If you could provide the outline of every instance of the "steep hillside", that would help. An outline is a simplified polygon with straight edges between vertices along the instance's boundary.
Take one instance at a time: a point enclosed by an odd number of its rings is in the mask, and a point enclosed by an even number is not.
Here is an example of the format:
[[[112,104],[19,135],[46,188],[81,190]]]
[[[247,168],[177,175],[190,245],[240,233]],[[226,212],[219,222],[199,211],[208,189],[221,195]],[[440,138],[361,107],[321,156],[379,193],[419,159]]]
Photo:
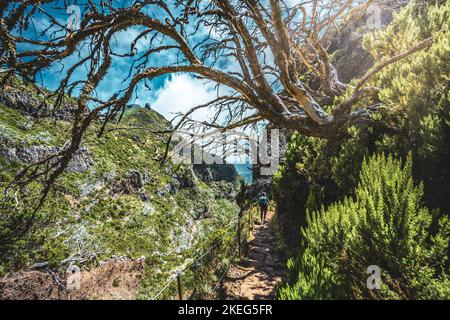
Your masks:
[[[29,233],[22,237],[17,236],[14,229],[26,216],[27,206],[36,204],[38,183],[28,187],[28,194],[3,209],[0,222],[1,243],[0,274],[32,268],[51,269],[63,272],[69,264],[76,264],[85,269],[93,268],[103,261],[119,257],[145,260],[145,271],[139,285],[140,297],[151,297],[168,277],[189,258],[195,257],[201,249],[213,241],[237,216],[237,207],[234,202],[237,173],[232,166],[219,174],[212,170],[214,178],[205,183],[190,166],[161,165],[159,161],[165,147],[163,136],[151,132],[167,129],[168,123],[161,115],[154,111],[142,108],[127,109],[120,123],[107,125],[107,134],[98,139],[96,135],[98,127],[92,127],[85,137],[83,146],[71,162],[67,171],[58,180],[46,204]],[[70,106],[64,110],[39,120],[35,118],[41,102],[37,92],[17,81],[15,85],[0,93],[0,188],[1,194],[19,169],[55,152],[64,145],[69,136],[71,111]],[[0,296],[11,289],[0,285]],[[203,167],[202,171],[211,170]]]

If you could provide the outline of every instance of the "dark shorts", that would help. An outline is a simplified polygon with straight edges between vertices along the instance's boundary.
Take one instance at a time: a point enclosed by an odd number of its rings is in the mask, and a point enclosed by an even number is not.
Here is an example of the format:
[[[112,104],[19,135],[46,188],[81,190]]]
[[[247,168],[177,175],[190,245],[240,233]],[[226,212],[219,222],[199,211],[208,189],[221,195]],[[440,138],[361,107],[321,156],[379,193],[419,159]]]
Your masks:
[[[266,205],[260,205],[260,208],[262,212],[266,212],[268,208],[268,206]]]

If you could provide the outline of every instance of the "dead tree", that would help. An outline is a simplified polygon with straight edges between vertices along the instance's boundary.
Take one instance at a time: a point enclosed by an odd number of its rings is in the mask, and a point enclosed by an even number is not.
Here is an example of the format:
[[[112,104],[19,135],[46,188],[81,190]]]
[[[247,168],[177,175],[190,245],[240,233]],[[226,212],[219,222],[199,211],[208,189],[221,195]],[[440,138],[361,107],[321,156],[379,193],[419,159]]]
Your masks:
[[[431,45],[432,39],[425,40],[405,52],[400,52],[375,66],[354,86],[342,83],[327,51],[327,47],[333,36],[346,21],[358,15],[364,15],[372,1],[330,0],[301,0],[290,6],[282,0],[175,0],[171,1],[149,0],[115,1],[109,0],[83,0],[80,29],[71,30],[54,17],[55,0],[9,0],[0,3],[0,62],[7,69],[1,84],[6,84],[9,78],[16,75],[33,84],[39,74],[69,57],[78,57],[76,62],[63,68],[64,75],[57,90],[52,93],[53,109],[60,108],[68,95],[77,95],[77,111],[73,123],[71,139],[60,153],[27,168],[19,174],[17,181],[24,183],[33,179],[45,178],[44,199],[57,176],[61,174],[80,145],[84,134],[93,121],[101,121],[105,124],[120,116],[125,106],[139,87],[160,76],[178,73],[187,73],[199,78],[211,81],[221,88],[213,101],[193,108],[175,119],[173,130],[185,128],[197,123],[189,116],[202,108],[214,108],[215,116],[204,126],[222,129],[246,126],[265,120],[278,127],[295,130],[306,135],[335,140],[345,137],[348,127],[355,124],[364,125],[375,110],[371,105],[360,107],[365,98],[376,96],[380,88],[368,85],[372,76],[386,66]],[[116,57],[130,60],[130,70],[123,80],[126,86],[105,102],[97,98],[95,92],[101,81],[106,77]],[[130,42],[129,51],[120,51],[115,44],[115,35],[134,27],[139,32]],[[50,20],[50,26],[41,33],[32,35],[31,29],[36,16]],[[161,54],[168,56],[166,65],[155,65],[152,57]],[[145,50],[137,51],[137,43],[146,39]],[[227,66],[234,61],[233,68]]]

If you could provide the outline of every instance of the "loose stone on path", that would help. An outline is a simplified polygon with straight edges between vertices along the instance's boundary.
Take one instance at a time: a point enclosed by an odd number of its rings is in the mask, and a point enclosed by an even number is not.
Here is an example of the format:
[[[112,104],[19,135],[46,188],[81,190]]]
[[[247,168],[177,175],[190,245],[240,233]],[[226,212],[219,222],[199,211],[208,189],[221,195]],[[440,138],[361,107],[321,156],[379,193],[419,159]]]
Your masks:
[[[276,295],[276,286],[284,277],[286,268],[282,258],[275,248],[276,241],[272,233],[271,225],[274,214],[273,212],[268,212],[268,221],[263,225],[255,225],[254,238],[251,242],[246,261],[238,265],[232,266],[228,272],[223,285],[223,291],[226,299],[249,300],[267,300],[274,299]]]

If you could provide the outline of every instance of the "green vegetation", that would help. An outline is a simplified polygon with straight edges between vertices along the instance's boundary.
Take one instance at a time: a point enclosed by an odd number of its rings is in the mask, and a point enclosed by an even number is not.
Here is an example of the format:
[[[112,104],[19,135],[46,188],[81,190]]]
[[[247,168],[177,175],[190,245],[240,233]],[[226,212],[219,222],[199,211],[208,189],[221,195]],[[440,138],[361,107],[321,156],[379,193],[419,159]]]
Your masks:
[[[389,298],[428,299],[450,299],[450,283],[447,260],[448,241],[450,234],[450,221],[446,215],[438,219],[436,214],[431,214],[427,208],[421,205],[423,191],[422,185],[415,187],[412,177],[412,161],[410,157],[404,166],[392,157],[376,156],[363,163],[359,184],[355,191],[355,200],[350,198],[307,215],[307,227],[302,229],[303,240],[302,251],[298,257],[288,262],[293,284],[281,289],[279,293],[281,299],[351,299],[372,298],[385,299]],[[372,265],[378,265],[382,271],[382,285],[380,290],[368,290],[363,279],[367,279],[366,268]]]
[[[220,182],[203,183],[189,166],[162,165],[159,161],[164,152],[165,145],[162,135],[151,133],[168,127],[167,121],[155,111],[137,108],[127,110],[119,124],[108,124],[105,136],[97,138],[95,134],[99,127],[95,126],[86,134],[84,146],[87,151],[83,159],[74,161],[86,162],[87,170],[69,170],[58,179],[45,205],[33,219],[34,223],[28,232],[24,232],[39,198],[40,181],[33,182],[13,198],[4,198],[4,191],[18,170],[26,164],[13,155],[33,153],[36,146],[44,148],[61,148],[67,140],[70,126],[68,122],[45,118],[38,121],[15,110],[0,104],[0,137],[2,144],[0,151],[0,191],[3,203],[0,218],[0,274],[27,268],[38,262],[45,262],[54,267],[64,266],[64,261],[70,260],[88,265],[95,265],[114,256],[124,256],[134,258],[146,257],[147,273],[143,283],[141,298],[151,298],[169,277],[185,260],[196,256],[219,236],[216,231],[222,229],[237,217],[238,208],[229,195],[235,186],[230,183]],[[218,266],[231,257],[217,252],[209,259],[215,259],[213,265]],[[222,246],[231,248],[236,239],[228,237],[222,241]],[[201,283],[208,283],[219,269],[209,270],[208,277]],[[186,286],[195,283],[187,281]]]
[[[278,294],[282,299],[381,298],[448,299],[448,245],[450,237],[448,231],[450,163],[449,159],[450,129],[450,1],[444,1],[439,4],[419,7],[412,3],[394,15],[394,20],[386,29],[366,35],[364,45],[378,63],[395,52],[403,51],[422,40],[432,36],[435,42],[428,50],[420,52],[389,66],[372,78],[371,85],[383,88],[377,99],[367,99],[360,104],[379,106],[380,110],[373,118],[370,127],[349,128],[349,138],[344,141],[334,142],[293,134],[290,138],[286,160],[274,179],[275,196],[281,223],[281,230],[288,245],[297,250],[296,258],[290,261],[291,280]],[[365,272],[369,265],[379,265],[382,272],[383,285],[381,290],[368,291],[365,282],[368,276]],[[400,162],[407,164],[402,168]]]
[[[292,257],[289,261],[289,281],[278,288],[278,299],[450,299],[449,259],[450,221],[450,55],[450,0],[422,6],[412,2],[395,14],[393,21],[386,29],[367,34],[362,44],[377,64],[432,37],[433,45],[388,66],[370,78],[368,85],[381,88],[377,96],[364,98],[353,108],[371,107],[377,109],[368,125],[350,127],[346,138],[338,141],[309,137],[295,132],[291,134],[283,163],[274,178],[271,198],[276,201],[277,221],[273,228],[278,247]],[[38,262],[61,270],[70,261],[89,267],[116,256],[146,259],[146,272],[139,295],[141,299],[152,299],[168,281],[173,281],[158,298],[174,298],[178,292],[173,276],[182,269],[184,297],[209,298],[236,253],[235,228],[239,210],[235,201],[237,182],[212,182],[202,176],[212,176],[201,167],[169,164],[163,168],[158,161],[165,152],[164,136],[154,132],[168,129],[168,122],[156,112],[139,108],[127,109],[120,123],[108,123],[103,137],[96,137],[101,124],[92,125],[84,135],[82,153],[73,159],[75,165],[58,178],[44,206],[35,214],[33,210],[39,199],[42,181],[33,181],[20,192],[11,192],[7,187],[18,171],[37,157],[61,149],[70,137],[70,122],[47,117],[39,120],[0,103],[0,276],[8,272],[25,269]],[[245,238],[253,224],[259,219],[253,199],[247,199],[244,184],[236,199],[246,214],[239,227]],[[379,290],[367,289],[367,268],[374,265],[380,267],[382,284]],[[44,97],[38,90],[16,79],[12,85],[20,91],[37,99]],[[230,175],[230,167],[210,166],[221,179]],[[328,111],[354,93],[350,85],[347,94],[336,99]],[[118,277],[113,282],[114,288],[121,285]]]
[[[391,154],[404,160],[411,151],[413,158],[413,175],[416,181],[424,181],[424,200],[428,207],[435,209],[439,208],[444,212],[450,212],[450,204],[449,199],[450,187],[447,182],[450,178],[449,152],[450,134],[450,90],[448,86],[450,70],[450,34],[449,27],[450,5],[448,0],[445,4],[427,7],[418,13],[411,4],[397,14],[392,24],[386,30],[377,32],[366,37],[365,44],[376,59],[386,54],[385,49],[392,45],[400,45],[405,47],[433,35],[436,40],[430,49],[416,54],[389,67],[372,80],[373,84],[386,88],[381,91],[380,101],[364,101],[368,105],[379,104],[382,111],[375,116],[371,125],[367,127],[352,127],[348,133],[350,138],[340,142],[335,142],[293,134],[289,144],[285,162],[274,178],[278,208],[282,212],[286,236],[291,244],[299,242],[298,229],[305,224],[306,210],[319,209],[322,204],[328,205],[353,193],[358,181],[359,172],[364,158],[377,153]]]

